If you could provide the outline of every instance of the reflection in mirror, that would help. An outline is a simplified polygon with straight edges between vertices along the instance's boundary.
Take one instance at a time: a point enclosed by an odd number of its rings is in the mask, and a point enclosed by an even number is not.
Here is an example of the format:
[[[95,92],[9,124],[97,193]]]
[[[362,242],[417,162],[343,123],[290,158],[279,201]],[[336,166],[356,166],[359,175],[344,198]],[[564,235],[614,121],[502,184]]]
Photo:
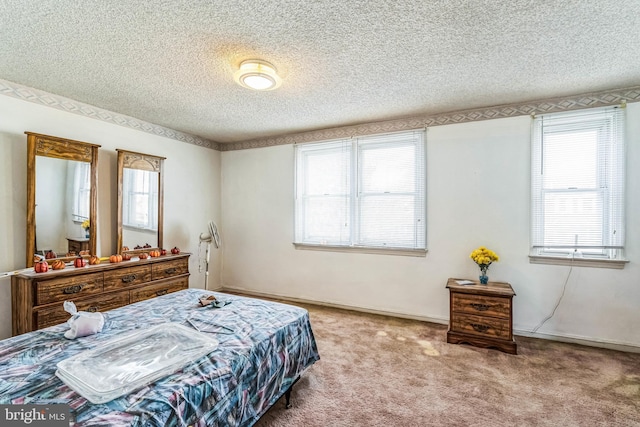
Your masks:
[[[67,255],[72,256],[89,250],[89,232],[81,226],[89,224],[91,182],[90,175],[91,163],[40,156],[36,157],[36,182],[35,237],[35,253],[50,258]]]
[[[162,172],[164,157],[155,156],[118,149],[118,253],[127,252],[146,251],[162,247],[163,225],[163,187]]]
[[[122,245],[133,249],[137,246],[143,246],[147,244],[153,247],[159,247],[158,238],[158,194],[159,172],[126,168],[123,170],[122,209],[122,231],[123,237]]]
[[[35,257],[61,258],[66,261],[73,260],[71,253],[85,251],[89,254],[96,255],[97,229],[96,225],[97,213],[97,166],[99,145],[29,132],[24,132],[27,136],[27,210],[26,267],[33,266]]]

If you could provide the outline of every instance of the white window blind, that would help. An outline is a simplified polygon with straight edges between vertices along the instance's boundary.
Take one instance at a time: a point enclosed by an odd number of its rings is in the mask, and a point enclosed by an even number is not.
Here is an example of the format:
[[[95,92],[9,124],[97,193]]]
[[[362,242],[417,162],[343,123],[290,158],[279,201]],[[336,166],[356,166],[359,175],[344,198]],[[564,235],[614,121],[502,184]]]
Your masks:
[[[296,146],[296,219],[295,242],[301,244],[382,248],[425,249],[425,178],[424,131],[411,131]]]
[[[577,112],[545,115],[535,118],[533,125],[532,150],[532,254],[537,255],[565,255],[600,258],[621,258],[624,245],[624,182],[625,178],[624,108],[602,108]]]
[[[125,200],[123,212],[123,225],[130,227],[149,230],[157,230],[158,224],[157,210],[158,202],[158,174],[143,170],[123,168],[123,181],[125,185],[123,189],[123,196]]]
[[[89,218],[91,182],[90,178],[91,164],[87,162],[79,162],[73,161],[69,163],[69,167],[73,168],[73,205],[72,220],[74,221],[81,222]]]

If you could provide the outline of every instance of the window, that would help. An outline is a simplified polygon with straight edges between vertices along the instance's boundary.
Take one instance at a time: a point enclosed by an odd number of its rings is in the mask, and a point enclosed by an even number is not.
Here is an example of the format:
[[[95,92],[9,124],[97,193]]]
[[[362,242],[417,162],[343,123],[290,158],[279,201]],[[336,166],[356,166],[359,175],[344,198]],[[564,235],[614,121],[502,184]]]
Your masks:
[[[73,161],[68,163],[72,169],[73,179],[73,199],[72,220],[76,222],[82,222],[89,218],[91,183],[90,177],[91,167],[91,163],[85,162],[77,162]]]
[[[305,245],[317,245],[359,248],[372,248],[422,250],[426,249],[425,206],[425,175],[424,130],[378,135],[296,146],[296,218],[295,243]]]
[[[534,120],[532,147],[532,255],[605,259],[622,259],[624,244],[624,108],[594,109],[580,112],[544,115]]]
[[[148,230],[157,230],[158,218],[157,219],[158,193],[158,174],[144,170],[125,168],[123,170],[123,182],[127,184],[123,190],[123,207],[123,225],[129,227]]]

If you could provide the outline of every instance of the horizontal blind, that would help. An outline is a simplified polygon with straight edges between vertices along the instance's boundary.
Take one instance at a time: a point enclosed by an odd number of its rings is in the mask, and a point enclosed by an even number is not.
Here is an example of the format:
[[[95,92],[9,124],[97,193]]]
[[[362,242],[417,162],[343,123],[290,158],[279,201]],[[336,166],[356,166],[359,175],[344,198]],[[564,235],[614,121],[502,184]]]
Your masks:
[[[351,204],[350,195],[351,179],[350,175],[351,163],[351,140],[341,140],[323,143],[296,145],[296,212],[295,241],[299,243],[330,245],[350,245],[351,223]]]
[[[424,130],[361,137],[318,143],[306,143],[295,147],[296,170],[295,233],[295,242],[304,244],[407,249],[426,249]]]
[[[158,222],[157,211],[159,186],[158,173],[149,171],[124,168],[123,172],[124,176],[123,181],[123,224],[130,227],[148,230],[157,230]]]
[[[611,107],[571,113],[543,115],[534,119],[532,141],[532,247],[552,250],[580,250],[584,253],[623,248],[624,242],[624,109]]]
[[[425,249],[425,228],[424,224],[425,190],[423,137],[424,133],[420,131],[358,138],[358,196],[356,201],[359,214],[357,218],[357,233],[355,237],[355,245],[375,247]]]
[[[73,180],[73,205],[72,220],[80,222],[89,219],[90,196],[91,180],[90,174],[91,170],[91,164],[86,162],[80,162],[72,161],[68,163],[68,176],[71,175]]]

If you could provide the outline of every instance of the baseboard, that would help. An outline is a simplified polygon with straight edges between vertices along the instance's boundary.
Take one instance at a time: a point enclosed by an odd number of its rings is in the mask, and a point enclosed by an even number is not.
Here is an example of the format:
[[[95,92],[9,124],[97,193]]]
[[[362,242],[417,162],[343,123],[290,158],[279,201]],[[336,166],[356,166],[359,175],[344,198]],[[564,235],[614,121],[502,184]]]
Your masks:
[[[414,315],[407,314],[364,307],[347,305],[339,303],[335,303],[326,301],[320,301],[308,299],[292,297],[273,293],[267,293],[232,287],[225,286],[218,289],[221,292],[228,291],[235,292],[251,296],[270,298],[275,298],[286,301],[310,304],[328,307],[381,315],[393,317],[409,319],[447,325],[449,323],[447,318],[442,318]]]
[[[539,332],[532,333],[531,331],[514,329],[514,333],[515,335],[561,342],[576,344],[613,350],[634,353],[640,353],[640,346],[628,343],[602,340],[564,334],[560,335],[539,333]]]
[[[299,298],[273,293],[262,292],[233,287],[224,286],[220,286],[216,289],[210,289],[213,291],[218,291],[222,292],[226,291],[235,292],[251,296],[270,298],[275,298],[286,301],[310,304],[367,313],[408,319],[440,324],[448,325],[450,319],[437,317],[412,315],[396,312],[330,302]],[[533,334],[531,331],[514,329],[514,335],[582,345],[593,347],[604,348],[619,351],[636,353],[640,353],[640,347],[633,344],[627,343],[593,339],[579,336],[546,334],[537,332]]]

